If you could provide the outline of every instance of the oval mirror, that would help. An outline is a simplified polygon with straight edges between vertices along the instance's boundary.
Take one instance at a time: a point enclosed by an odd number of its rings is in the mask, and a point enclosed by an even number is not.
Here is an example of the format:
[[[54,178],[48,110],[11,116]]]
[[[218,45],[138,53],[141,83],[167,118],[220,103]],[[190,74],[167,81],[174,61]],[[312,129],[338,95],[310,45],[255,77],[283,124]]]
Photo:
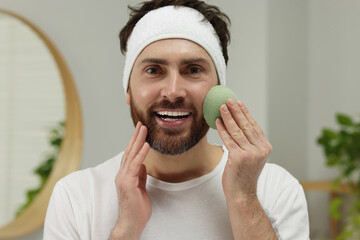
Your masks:
[[[0,9],[0,167],[0,239],[6,239],[20,237],[38,229],[43,225],[49,200],[55,184],[60,178],[79,168],[82,149],[82,121],[79,101],[76,89],[69,70],[60,54],[50,40],[36,27],[25,19],[11,12]],[[46,177],[41,179],[34,174],[34,168],[38,168],[39,164],[48,171]],[[55,134],[57,138],[50,141],[50,147],[58,146],[48,157],[49,142],[48,138],[49,132]],[[51,168],[45,164],[52,159]],[[17,214],[19,207],[23,209]],[[40,183],[41,187],[36,188]]]

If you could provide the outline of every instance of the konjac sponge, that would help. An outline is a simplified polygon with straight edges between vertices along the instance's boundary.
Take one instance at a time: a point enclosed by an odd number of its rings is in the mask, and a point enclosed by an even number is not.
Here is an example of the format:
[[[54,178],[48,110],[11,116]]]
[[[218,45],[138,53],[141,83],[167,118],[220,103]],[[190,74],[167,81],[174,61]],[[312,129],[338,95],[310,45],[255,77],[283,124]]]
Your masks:
[[[216,125],[215,122],[217,118],[221,118],[220,111],[220,107],[224,104],[226,104],[227,100],[231,98],[237,101],[238,99],[234,92],[228,88],[222,85],[218,85],[213,87],[212,87],[207,94],[204,101],[203,105],[203,109],[204,117],[207,123],[211,128],[216,129]]]

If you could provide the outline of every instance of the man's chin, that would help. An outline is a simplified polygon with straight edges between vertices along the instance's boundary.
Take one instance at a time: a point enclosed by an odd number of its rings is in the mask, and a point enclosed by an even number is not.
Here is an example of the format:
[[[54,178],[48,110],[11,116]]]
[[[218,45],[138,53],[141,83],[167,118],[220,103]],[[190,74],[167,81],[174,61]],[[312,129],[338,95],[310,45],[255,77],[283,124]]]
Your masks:
[[[192,142],[190,131],[189,129],[177,128],[169,128],[155,127],[148,132],[147,141],[149,143],[150,147],[162,154],[171,155],[177,155],[182,153],[189,149],[188,145]]]
[[[193,146],[181,144],[175,145],[174,144],[170,145],[164,144],[157,142],[152,142],[154,143],[150,144],[151,148],[158,152],[159,153],[165,155],[172,155],[170,156],[180,155],[191,149]]]
[[[197,134],[190,129],[186,128],[155,128],[147,135],[147,141],[151,148],[162,154],[167,155],[179,155],[184,153],[189,150],[193,147],[205,136],[207,131],[202,132]]]

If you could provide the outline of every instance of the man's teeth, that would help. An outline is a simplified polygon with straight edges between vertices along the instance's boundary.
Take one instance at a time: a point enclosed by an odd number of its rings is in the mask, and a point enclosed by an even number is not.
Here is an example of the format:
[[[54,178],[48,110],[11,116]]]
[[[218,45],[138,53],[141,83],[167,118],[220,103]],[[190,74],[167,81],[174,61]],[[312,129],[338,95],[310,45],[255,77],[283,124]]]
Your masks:
[[[170,111],[172,112],[168,111],[158,111],[160,112],[156,112],[159,116],[166,117],[168,116],[173,117],[185,117],[191,114],[188,112],[176,112]]]
[[[180,119],[172,118],[166,118],[160,117],[165,121],[172,122],[177,121]]]
[[[167,111],[157,111],[156,113],[162,120],[171,122],[186,118],[192,113],[188,112],[184,112],[168,111]]]

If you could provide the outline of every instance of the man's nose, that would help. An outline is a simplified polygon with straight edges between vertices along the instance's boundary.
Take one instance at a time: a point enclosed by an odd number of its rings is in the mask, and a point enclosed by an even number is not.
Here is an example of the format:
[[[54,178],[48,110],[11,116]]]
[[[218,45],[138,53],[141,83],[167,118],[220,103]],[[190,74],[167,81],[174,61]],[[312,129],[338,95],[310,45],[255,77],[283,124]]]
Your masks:
[[[162,97],[167,99],[172,102],[173,102],[180,98],[185,98],[187,93],[186,88],[186,82],[183,78],[180,73],[176,71],[173,71],[164,79],[163,84],[161,91],[161,95]]]

